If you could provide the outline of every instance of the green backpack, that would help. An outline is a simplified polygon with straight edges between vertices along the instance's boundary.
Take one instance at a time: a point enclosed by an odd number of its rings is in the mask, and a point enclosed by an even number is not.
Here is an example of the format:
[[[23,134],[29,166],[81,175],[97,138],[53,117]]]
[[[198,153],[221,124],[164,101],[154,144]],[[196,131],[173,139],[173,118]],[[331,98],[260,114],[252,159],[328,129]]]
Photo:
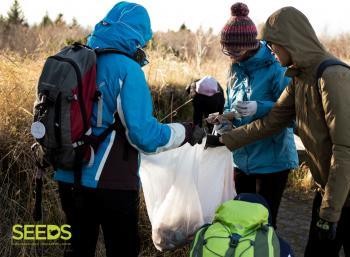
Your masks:
[[[280,253],[279,240],[272,226],[268,225],[268,217],[269,213],[266,207],[261,204],[235,200],[230,200],[218,207],[212,224],[204,226],[197,231],[195,238],[191,246],[190,257],[267,257],[279,257]]]

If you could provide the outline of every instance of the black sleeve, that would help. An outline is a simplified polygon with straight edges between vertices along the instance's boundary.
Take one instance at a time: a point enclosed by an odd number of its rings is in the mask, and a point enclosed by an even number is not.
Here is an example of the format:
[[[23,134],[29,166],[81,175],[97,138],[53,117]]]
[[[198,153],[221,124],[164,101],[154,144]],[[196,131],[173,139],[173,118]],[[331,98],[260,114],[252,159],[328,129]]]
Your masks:
[[[200,96],[199,98],[197,94],[193,99],[193,123],[196,125],[200,125],[198,126],[202,127],[202,118],[204,113],[203,110],[203,104],[200,100]]]

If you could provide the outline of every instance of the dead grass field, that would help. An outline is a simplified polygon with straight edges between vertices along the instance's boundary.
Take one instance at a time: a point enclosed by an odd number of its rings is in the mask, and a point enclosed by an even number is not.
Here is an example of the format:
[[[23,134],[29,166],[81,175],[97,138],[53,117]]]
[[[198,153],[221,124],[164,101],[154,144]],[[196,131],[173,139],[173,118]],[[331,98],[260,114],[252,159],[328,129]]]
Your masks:
[[[53,46],[47,42],[51,39],[42,33],[40,47],[24,51],[0,49],[0,207],[0,256],[8,257],[17,256],[25,257],[48,256],[56,257],[62,255],[62,247],[52,246],[48,247],[34,246],[15,246],[11,244],[11,230],[13,224],[33,224],[31,213],[33,205],[32,193],[35,167],[30,147],[34,141],[29,132],[30,125],[32,120],[32,107],[34,99],[35,89],[41,69],[47,56],[57,50],[63,41],[56,38],[60,44]],[[170,101],[171,91],[174,95],[173,107],[178,106],[187,99],[183,88],[194,79],[207,75],[212,75],[224,86],[229,61],[214,47],[218,47],[216,38],[205,39],[211,35],[203,33],[193,37],[198,40],[193,49],[183,49],[181,40],[178,46],[166,47],[156,47],[148,51],[150,63],[144,70],[154,97],[156,115],[160,119],[171,110]],[[53,174],[48,172],[45,176],[44,195],[44,224],[64,224],[64,219],[60,206],[55,182],[51,178]],[[150,226],[143,200],[140,207],[140,227],[142,242],[142,251],[141,256],[156,256],[179,257],[187,256],[188,252],[186,248],[166,253],[157,252],[153,246],[150,235]],[[326,38],[324,41],[330,50],[344,59],[350,59],[350,35],[344,35],[337,38]],[[302,169],[291,177],[290,188],[307,190],[310,186],[305,178],[307,173]],[[177,119],[189,119],[191,110],[187,108],[183,113],[179,113]],[[97,257],[103,256],[103,247],[99,244]],[[18,39],[25,40],[29,38],[23,36]]]

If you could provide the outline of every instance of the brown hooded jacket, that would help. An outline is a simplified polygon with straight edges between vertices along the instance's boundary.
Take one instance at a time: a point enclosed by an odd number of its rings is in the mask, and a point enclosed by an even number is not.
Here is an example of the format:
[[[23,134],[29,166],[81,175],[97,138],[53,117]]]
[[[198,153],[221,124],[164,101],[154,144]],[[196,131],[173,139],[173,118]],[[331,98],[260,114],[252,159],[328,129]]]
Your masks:
[[[285,7],[272,14],[268,19],[262,31],[262,39],[282,46],[290,53],[294,67],[287,70],[286,75],[293,78],[292,82],[284,91],[269,114],[265,117],[247,125],[233,130],[222,137],[224,143],[231,151],[254,141],[276,133],[296,119],[297,131],[306,149],[309,167],[316,182],[322,189],[324,194],[319,217],[331,222],[335,222],[339,220],[342,209],[349,193],[350,185],[350,70],[341,66],[331,66],[326,69],[317,84],[316,77],[316,71],[321,62],[327,59],[336,58],[326,51],[320,42],[307,18],[299,11],[292,7]]]

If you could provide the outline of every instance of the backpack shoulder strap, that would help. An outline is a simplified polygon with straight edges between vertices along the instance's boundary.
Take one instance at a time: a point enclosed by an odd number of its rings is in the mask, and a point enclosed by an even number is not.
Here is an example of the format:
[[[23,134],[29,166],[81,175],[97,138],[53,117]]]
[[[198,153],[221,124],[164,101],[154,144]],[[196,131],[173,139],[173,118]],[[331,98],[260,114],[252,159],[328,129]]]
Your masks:
[[[227,250],[224,257],[230,257],[235,256],[235,253],[237,246],[239,243],[241,236],[242,235],[237,234],[233,233],[235,234],[231,234],[229,238],[230,238],[229,248]]]
[[[116,49],[110,48],[98,48],[94,49],[94,50],[96,54],[96,56],[101,56],[99,55],[111,53],[123,55],[135,61],[135,59],[130,55],[122,51]]]
[[[116,54],[120,54],[126,56],[131,59],[134,60],[134,58],[130,55],[129,54],[122,51],[118,50],[114,48],[96,48],[94,49],[87,45],[83,44],[82,44],[79,42],[75,42],[71,45],[73,50],[75,50],[81,48],[86,48],[94,51],[97,57],[98,56],[104,54],[112,53]]]
[[[205,236],[205,234],[207,230],[211,224],[205,224],[198,230],[195,238],[192,244],[191,248],[190,257],[203,257],[203,247],[206,243]]]
[[[336,59],[327,59],[321,63],[318,68],[316,73],[316,77],[317,81],[321,78],[323,73],[327,67],[332,66],[338,65],[343,66],[350,69],[350,66],[343,62]]]
[[[267,256],[280,257],[280,247],[278,238],[276,233],[273,228],[273,227],[265,225],[258,229],[256,235],[254,245],[254,257],[263,257]]]

